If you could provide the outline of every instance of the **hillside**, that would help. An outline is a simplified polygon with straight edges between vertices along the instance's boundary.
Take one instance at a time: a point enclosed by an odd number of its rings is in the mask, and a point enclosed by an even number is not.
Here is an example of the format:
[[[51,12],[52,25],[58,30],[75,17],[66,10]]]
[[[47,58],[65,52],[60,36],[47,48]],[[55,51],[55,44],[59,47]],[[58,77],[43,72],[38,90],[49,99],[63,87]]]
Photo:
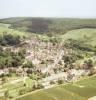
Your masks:
[[[10,28],[14,28],[20,30],[27,31],[27,32],[42,33],[46,33],[55,34],[53,33],[57,34],[55,33],[59,34],[63,34],[69,31],[70,30],[78,29],[87,28],[96,28],[96,19],[75,19],[75,18],[73,19],[69,18],[71,19],[65,18],[34,18],[28,17],[30,18],[26,17],[22,17],[18,18],[20,17],[16,17],[14,18],[0,19],[0,22],[3,23],[7,24],[11,24]]]
[[[78,29],[70,31],[65,34],[61,36],[64,40],[68,40],[71,39],[79,41],[84,41],[84,43],[89,44],[93,46],[96,46],[96,29],[84,28],[86,29]]]

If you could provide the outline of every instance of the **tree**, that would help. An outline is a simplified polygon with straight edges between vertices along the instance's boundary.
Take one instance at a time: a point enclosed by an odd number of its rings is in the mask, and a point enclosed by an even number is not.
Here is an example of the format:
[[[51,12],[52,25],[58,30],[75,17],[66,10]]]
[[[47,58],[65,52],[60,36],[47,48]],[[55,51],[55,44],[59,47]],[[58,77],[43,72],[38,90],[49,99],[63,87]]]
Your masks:
[[[23,68],[35,68],[35,65],[31,62],[33,61],[27,61],[23,66]]]
[[[18,55],[23,58],[25,58],[26,50],[27,49],[22,49],[18,51]]]
[[[39,82],[37,85],[37,89],[41,89],[45,87],[41,84]]]
[[[25,89],[21,89],[20,91],[19,89],[19,95],[22,95],[26,93]]]
[[[22,65],[22,60],[20,56],[14,56],[16,57],[11,57],[13,58],[12,62],[11,62],[13,67],[16,67]]]
[[[53,81],[50,81],[51,86],[52,85],[56,83],[52,80]]]
[[[86,61],[84,61],[85,67],[88,67],[86,68],[91,69],[94,65],[92,60],[90,59]]]
[[[4,94],[5,98],[8,98],[9,96],[9,91],[7,89]]]
[[[87,63],[87,64],[89,67],[89,68],[93,67],[93,62],[90,58]]]
[[[75,55],[65,55],[67,56],[63,56],[63,58],[62,58],[66,64],[70,64],[75,62],[77,58]]]
[[[1,77],[2,77],[2,81],[1,79],[3,85],[6,81],[6,76],[5,78],[3,73]]]
[[[3,33],[3,36],[0,36],[0,44],[4,46],[8,45],[12,45],[11,46],[20,44],[21,40],[20,42],[20,36],[18,35],[15,36],[11,34]]]
[[[63,80],[61,79],[59,79],[58,82],[58,84],[63,84]]]

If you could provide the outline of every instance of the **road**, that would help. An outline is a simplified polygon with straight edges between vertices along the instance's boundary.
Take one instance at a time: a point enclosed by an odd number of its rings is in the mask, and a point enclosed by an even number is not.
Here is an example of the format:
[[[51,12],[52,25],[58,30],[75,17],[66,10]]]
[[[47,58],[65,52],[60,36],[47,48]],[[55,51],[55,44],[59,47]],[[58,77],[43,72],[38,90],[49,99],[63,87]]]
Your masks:
[[[62,46],[64,41],[62,39],[59,45],[58,50],[59,50],[57,54],[54,58],[54,64],[46,66],[48,67],[41,71],[44,73],[48,72],[49,70],[55,68],[55,67],[62,58],[62,57],[65,53],[63,49],[62,51]]]
[[[47,68],[46,67],[43,71],[42,69],[42,73],[46,73],[47,72],[51,69],[55,68],[55,67],[62,58],[63,54],[64,56],[64,51],[62,50],[60,50],[57,54],[54,61],[54,64],[48,65]]]

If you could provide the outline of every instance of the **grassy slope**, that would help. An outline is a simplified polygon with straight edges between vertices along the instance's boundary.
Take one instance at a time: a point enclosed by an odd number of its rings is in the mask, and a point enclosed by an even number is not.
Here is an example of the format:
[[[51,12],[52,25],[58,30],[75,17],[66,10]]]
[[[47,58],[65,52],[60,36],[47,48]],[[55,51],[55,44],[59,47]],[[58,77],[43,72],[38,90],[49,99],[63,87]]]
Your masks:
[[[16,18],[11,18],[5,19],[1,19],[0,22],[11,24],[13,28],[21,30],[25,30],[27,31],[40,33],[41,32],[45,33],[47,32],[51,32],[60,34],[61,33],[63,34],[69,31],[70,30],[76,29],[87,28],[96,28],[96,19],[75,19],[59,18],[32,18],[20,17],[20,18],[18,17]]]
[[[91,29],[87,28],[85,29],[79,29],[70,31],[65,34],[61,36],[64,40],[71,39],[79,40],[83,40],[88,44],[90,44],[94,46],[96,45],[96,29]]]
[[[24,36],[28,36],[28,33],[27,32],[23,32],[13,29],[11,29],[9,28],[10,24],[4,24],[0,23],[0,35],[2,35],[2,33],[6,32],[10,34],[17,35],[22,36],[20,37]]]
[[[86,40],[86,43],[94,45],[96,45],[96,28],[95,30],[96,24],[96,19],[68,19],[60,18],[62,19],[56,18],[30,18],[22,17],[20,18],[15,18],[1,19],[0,22],[11,24],[12,24],[12,27],[13,25],[15,29],[20,29],[24,31],[27,29],[31,30],[32,32],[32,22],[36,23],[38,23],[38,20],[41,20],[42,23],[42,21],[47,23],[45,24],[48,24],[48,30],[51,34],[52,32],[55,33],[59,33],[57,34],[68,32],[62,36],[62,34],[61,37],[65,40],[70,38],[78,40]],[[21,32],[13,29],[9,29],[8,26],[9,25],[4,24],[3,24],[3,28],[2,26],[1,28],[2,24],[0,24],[0,33],[5,32],[3,31],[7,31],[9,33],[23,35],[25,35],[25,32]],[[38,27],[36,27],[34,28],[38,30]],[[42,25],[41,29],[43,27]],[[45,29],[44,29],[45,31],[47,30]],[[34,21],[35,19],[35,22]],[[4,26],[5,25],[5,28]],[[69,31],[70,30],[72,31]]]
[[[46,100],[48,99],[49,100],[86,100],[91,97],[96,96],[96,86],[95,88],[96,84],[96,77],[94,77],[84,80],[81,81],[73,84],[63,85],[53,88],[45,90],[30,94],[21,98],[15,99],[18,100],[28,100],[26,99],[31,100],[44,100],[42,99]]]

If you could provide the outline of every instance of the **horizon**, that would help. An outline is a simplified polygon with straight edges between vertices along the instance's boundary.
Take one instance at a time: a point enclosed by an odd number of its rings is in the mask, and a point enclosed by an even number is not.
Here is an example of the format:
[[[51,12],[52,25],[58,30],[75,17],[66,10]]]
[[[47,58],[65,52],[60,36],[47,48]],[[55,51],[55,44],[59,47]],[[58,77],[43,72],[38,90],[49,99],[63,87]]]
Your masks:
[[[0,17],[0,19],[4,19],[13,18],[45,18],[52,19],[50,18],[55,19],[96,19],[96,17],[53,17],[55,16],[51,17],[49,17],[39,16],[41,17],[37,16],[13,16],[15,17],[11,16],[9,17]]]

